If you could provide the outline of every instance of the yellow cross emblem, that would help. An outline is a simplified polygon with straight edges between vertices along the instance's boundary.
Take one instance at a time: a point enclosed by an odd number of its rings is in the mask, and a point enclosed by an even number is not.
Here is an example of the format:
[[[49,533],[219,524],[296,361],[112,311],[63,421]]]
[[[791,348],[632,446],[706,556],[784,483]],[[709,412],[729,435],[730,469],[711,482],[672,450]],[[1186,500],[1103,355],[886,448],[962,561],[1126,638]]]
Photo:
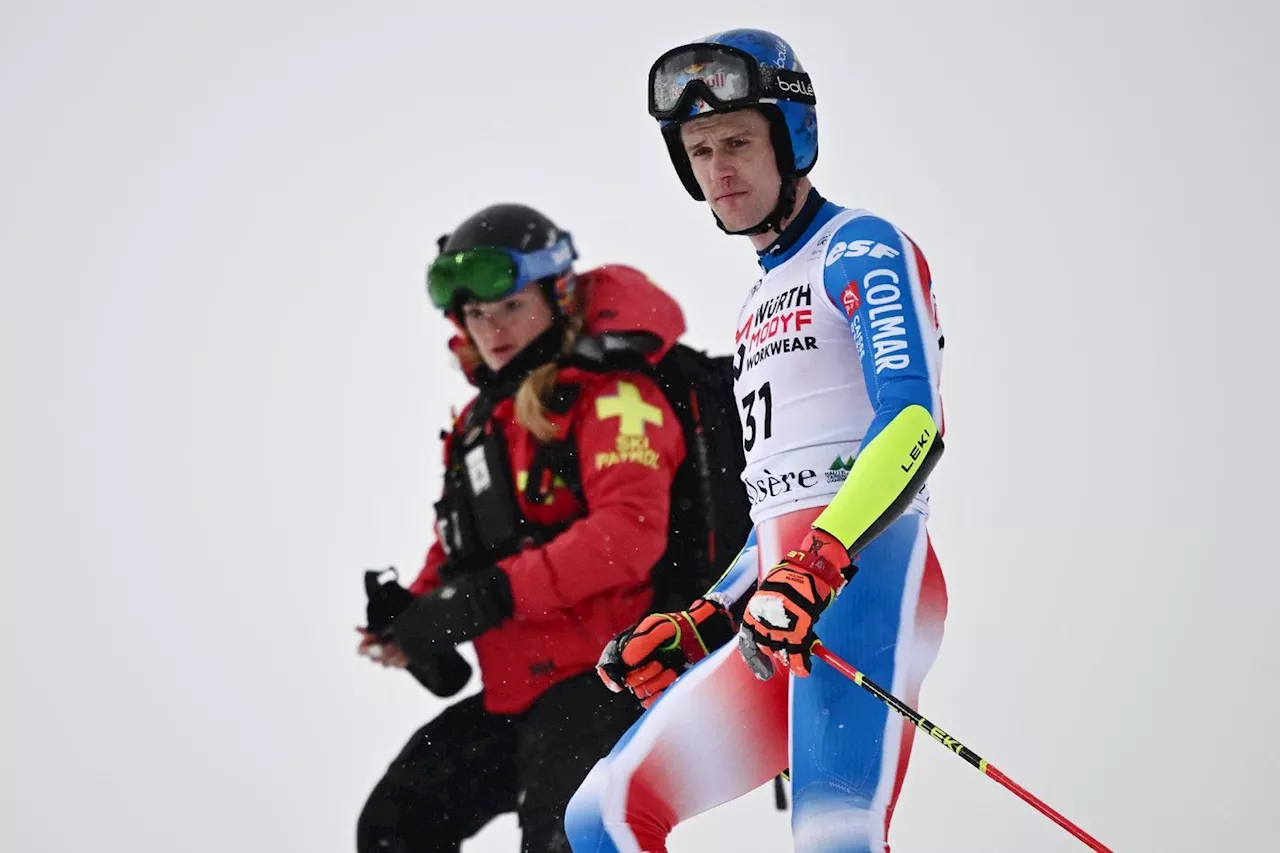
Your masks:
[[[618,381],[618,393],[614,396],[596,398],[596,416],[602,420],[614,417],[620,417],[619,435],[631,437],[641,437],[645,435],[645,424],[650,423],[660,427],[663,423],[663,411],[658,407],[645,402],[636,386],[624,381]]]

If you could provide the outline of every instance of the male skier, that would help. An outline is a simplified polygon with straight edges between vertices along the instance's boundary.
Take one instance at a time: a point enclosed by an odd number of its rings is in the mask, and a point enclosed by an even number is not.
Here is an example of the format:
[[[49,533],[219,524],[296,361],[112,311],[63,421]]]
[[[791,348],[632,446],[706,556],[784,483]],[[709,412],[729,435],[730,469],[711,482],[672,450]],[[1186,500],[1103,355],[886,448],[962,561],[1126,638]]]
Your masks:
[[[721,231],[750,238],[764,274],[746,293],[736,325],[735,389],[742,427],[753,532],[724,578],[684,612],[650,615],[609,643],[597,668],[611,689],[632,691],[649,709],[585,780],[569,806],[565,824],[575,853],[662,851],[675,824],[752,790],[789,767],[793,793],[793,837],[797,853],[888,851],[887,830],[908,762],[914,728],[834,670],[811,662],[817,639],[912,705],[940,646],[947,603],[944,579],[928,538],[926,478],[942,452],[941,337],[925,257],[900,229],[865,210],[842,208],[820,196],[807,176],[817,160],[816,99],[811,81],[784,39],[758,30],[731,30],[665,52],[649,70],[649,112],[658,119],[677,174],[694,199],[707,202]]]

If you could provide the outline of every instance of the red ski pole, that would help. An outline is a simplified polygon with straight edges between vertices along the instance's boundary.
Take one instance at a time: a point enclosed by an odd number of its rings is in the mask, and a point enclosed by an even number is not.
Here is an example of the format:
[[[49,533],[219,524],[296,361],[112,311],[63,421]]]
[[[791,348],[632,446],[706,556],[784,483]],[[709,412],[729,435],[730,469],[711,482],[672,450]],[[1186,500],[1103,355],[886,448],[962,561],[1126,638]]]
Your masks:
[[[1012,792],[1098,853],[1113,853],[1110,849],[1035,796],[1020,786],[992,765],[864,675],[857,669],[840,658],[819,642],[813,646],[813,653],[907,719],[913,724],[986,775]]]

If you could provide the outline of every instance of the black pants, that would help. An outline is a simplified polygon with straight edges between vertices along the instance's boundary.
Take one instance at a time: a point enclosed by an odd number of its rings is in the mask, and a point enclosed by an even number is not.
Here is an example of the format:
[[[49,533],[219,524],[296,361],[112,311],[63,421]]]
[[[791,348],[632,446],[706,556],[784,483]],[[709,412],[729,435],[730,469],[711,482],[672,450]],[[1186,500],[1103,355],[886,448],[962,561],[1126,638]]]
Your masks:
[[[357,821],[357,853],[458,853],[461,844],[501,813],[516,811],[522,832],[521,853],[570,853],[563,823],[567,803],[596,761],[604,757],[643,710],[630,694],[611,694],[592,670],[552,687],[525,713],[517,717],[494,716],[483,710],[480,694],[456,703],[415,733],[374,789]]]

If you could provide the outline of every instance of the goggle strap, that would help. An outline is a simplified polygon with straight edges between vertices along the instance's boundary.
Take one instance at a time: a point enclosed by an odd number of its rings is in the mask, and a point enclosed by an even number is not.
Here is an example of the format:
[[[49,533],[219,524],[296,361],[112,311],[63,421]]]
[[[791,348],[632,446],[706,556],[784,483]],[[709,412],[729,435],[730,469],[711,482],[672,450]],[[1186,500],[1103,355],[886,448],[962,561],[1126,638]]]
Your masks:
[[[667,119],[687,113],[693,102],[693,93],[717,110],[727,110],[739,108],[755,103],[785,100],[813,106],[817,103],[810,76],[804,72],[762,66],[751,54],[736,47],[706,43],[695,43],[671,49],[662,55],[651,67],[649,85],[650,112],[657,117]],[[707,49],[744,59],[748,77],[748,91],[743,97],[724,100],[717,98],[705,82],[698,79],[691,80],[684,88],[676,102],[669,110],[657,110],[654,93],[655,75],[665,61],[680,52]]]
[[[570,235],[564,232],[560,240],[552,246],[534,252],[516,255],[516,261],[521,281],[520,285],[558,274],[564,270],[570,263],[578,257]]]

